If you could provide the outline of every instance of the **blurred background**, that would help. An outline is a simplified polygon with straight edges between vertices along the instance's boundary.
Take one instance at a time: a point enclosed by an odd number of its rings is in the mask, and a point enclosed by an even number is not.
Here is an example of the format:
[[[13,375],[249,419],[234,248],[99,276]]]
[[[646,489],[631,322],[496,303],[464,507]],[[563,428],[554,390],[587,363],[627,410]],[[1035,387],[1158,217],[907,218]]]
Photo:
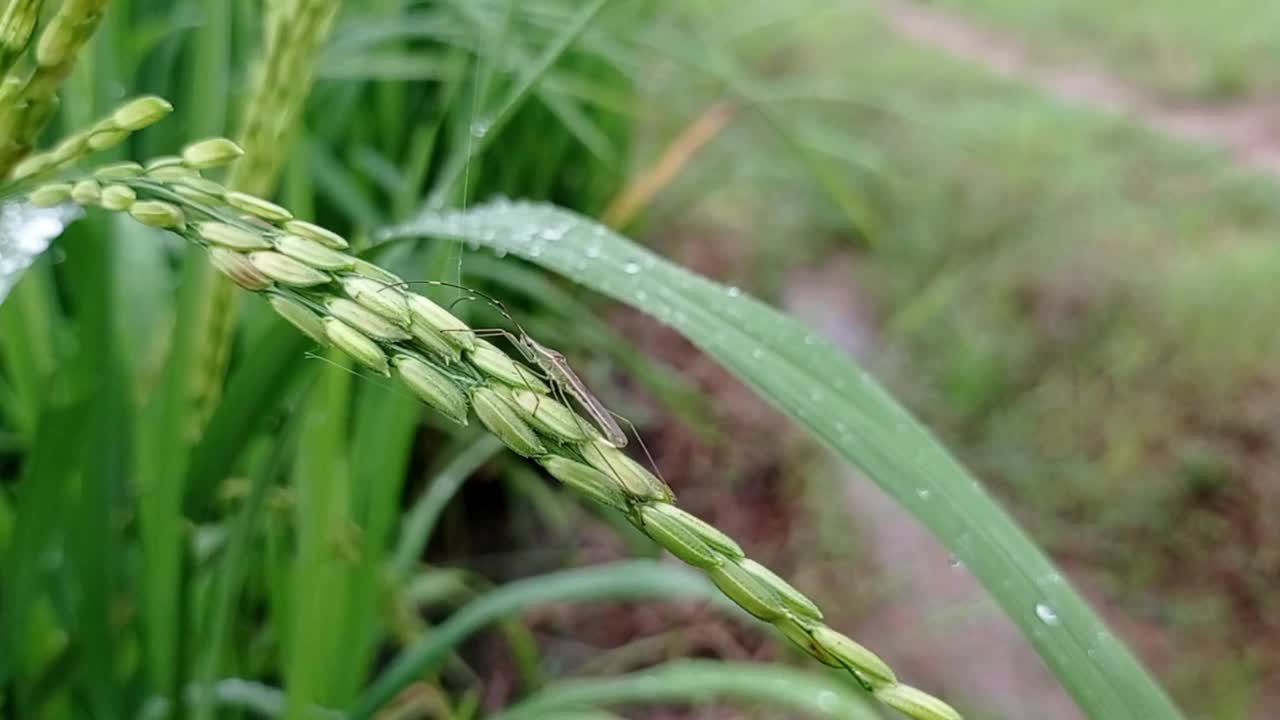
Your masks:
[[[299,123],[277,198],[358,241],[412,215],[432,192],[461,207],[501,196],[548,200],[596,217],[685,266],[784,308],[848,350],[976,473],[1194,718],[1253,720],[1280,716],[1280,286],[1280,34],[1280,3],[1082,0],[611,2],[500,129],[485,125],[512,85],[571,18],[575,2],[346,2],[315,67],[316,86]],[[278,684],[310,682],[315,697],[350,694],[394,647],[485,587],[562,568],[657,553],[619,520],[583,507],[479,435],[403,409],[405,398],[309,357],[296,340],[261,405],[245,455],[208,478],[209,492],[188,494],[184,523],[196,561],[180,581],[185,593],[204,598],[256,483],[270,488],[248,546],[225,620],[225,657],[204,658],[198,634],[180,647],[199,678],[207,660],[232,675]],[[908,515],[671,330],[512,258],[427,242],[388,260],[403,276],[457,280],[502,297],[532,334],[566,352],[605,402],[632,420],[685,508],[711,521],[827,609],[828,622],[881,654],[900,675],[957,705],[970,719],[1084,717],[965,568]],[[700,603],[673,601],[547,606],[470,640],[440,677],[417,688],[420,717],[461,718],[500,708],[550,676],[615,674],[683,656],[744,660],[793,658],[775,637]],[[175,102],[175,118],[140,135],[120,156],[149,157],[234,127],[261,32],[259,3],[117,0],[65,90],[58,130],[74,129],[128,95],[152,91]],[[0,310],[0,323],[30,322],[33,298],[67,292],[79,245],[112,237],[106,272],[118,277],[109,324],[138,405],[160,385],[180,319],[184,250],[177,240],[119,220],[91,214],[34,265]],[[114,576],[98,578],[115,640],[106,661],[126,682],[86,702],[54,679],[92,646],[56,601],[40,607],[22,667],[49,717],[106,716],[146,705],[140,650],[152,628],[135,511],[146,499],[129,478],[115,480],[108,540]],[[354,544],[389,537],[387,554],[420,568],[352,606],[349,616],[298,617],[285,602],[289,583],[379,584],[375,576],[320,569],[289,548],[314,507],[290,458],[316,407],[339,386],[349,407],[351,498],[324,507],[349,519]],[[293,635],[376,627],[381,640],[322,672],[304,669],[305,653],[282,651]],[[625,708],[635,719],[790,717],[739,702]],[[7,394],[2,459],[6,485],[17,476],[32,423],[20,392]],[[267,313],[256,299],[240,315],[228,382],[255,369]],[[69,309],[38,351],[56,373],[85,326],[70,290]],[[413,512],[435,513],[415,546],[396,532]],[[476,327],[502,320],[472,306]],[[461,182],[440,183],[461,156]],[[78,516],[58,519],[74,540]],[[457,492],[425,501],[442,482]]]

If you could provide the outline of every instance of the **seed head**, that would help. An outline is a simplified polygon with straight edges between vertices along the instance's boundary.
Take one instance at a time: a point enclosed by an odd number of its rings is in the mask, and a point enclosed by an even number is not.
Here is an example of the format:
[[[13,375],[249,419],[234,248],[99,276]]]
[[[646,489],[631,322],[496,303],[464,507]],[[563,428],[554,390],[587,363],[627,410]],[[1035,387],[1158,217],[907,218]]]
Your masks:
[[[157,96],[151,95],[136,98],[117,108],[111,115],[111,120],[115,126],[122,130],[133,131],[140,130],[158,121],[170,113],[173,109],[172,105],[167,101]]]
[[[100,202],[103,208],[113,211],[121,211],[128,210],[136,200],[136,192],[127,186],[118,184],[111,184],[102,188]]]
[[[71,198],[78,204],[86,206],[96,204],[99,200],[101,196],[101,187],[95,180],[81,180],[73,185],[71,192]]]
[[[545,455],[546,449],[536,432],[528,425],[502,395],[493,389],[482,385],[471,389],[471,400],[477,416],[485,427],[513,451],[525,457],[535,457]]]
[[[766,622],[773,622],[785,616],[786,608],[781,599],[772,589],[762,583],[754,576],[744,570],[735,562],[730,561],[708,571],[708,574],[713,583],[727,596],[749,613]]]
[[[31,1],[9,2],[0,15],[0,52],[15,55],[19,53],[25,48],[38,19],[39,13],[39,4]]]
[[[274,243],[278,251],[319,269],[333,271],[348,270],[354,266],[354,258],[331,249],[320,243],[297,235],[286,234],[275,238]]]
[[[240,192],[230,191],[224,195],[223,199],[228,205],[262,219],[272,222],[284,221],[292,218],[292,213],[286,209],[280,206],[252,195]]]
[[[269,251],[250,252],[249,258],[257,268],[269,277],[283,284],[298,287],[308,287],[328,283],[333,279],[329,275],[282,254]]]
[[[44,172],[54,167],[56,163],[50,155],[43,153],[29,156],[15,166],[11,172],[12,179],[18,180],[34,176]]]
[[[235,283],[246,290],[255,291],[265,290],[273,285],[272,280],[254,265],[246,255],[236,251],[220,247],[209,247],[208,252],[209,258],[214,267],[230,278]]]
[[[299,302],[282,295],[272,295],[269,299],[269,303],[278,314],[316,342],[323,346],[328,346],[329,343],[321,317]]]
[[[414,293],[407,293],[409,308],[414,320],[434,329],[452,344],[463,350],[473,350],[477,344],[474,332],[464,323],[445,309],[424,296]]]
[[[521,387],[545,394],[549,392],[548,386],[539,379],[537,373],[527,366],[514,360],[490,343],[478,338],[476,346],[469,354],[470,361],[484,373],[513,387]]]
[[[225,165],[242,156],[244,152],[242,148],[234,142],[226,138],[216,137],[188,144],[182,151],[181,155],[185,165],[193,169],[206,169]]]
[[[184,223],[185,217],[181,209],[176,206],[166,202],[160,201],[145,200],[134,203],[129,210],[131,216],[140,223],[154,227],[171,228],[180,226]]]
[[[814,602],[783,579],[761,564],[749,558],[739,558],[739,564],[747,571],[772,588],[797,615],[813,620],[823,620],[823,614]],[[734,542],[725,536],[730,542]]]
[[[627,497],[620,487],[607,476],[591,467],[558,455],[547,455],[539,459],[539,463],[555,478],[573,490],[598,503],[623,511],[628,510]]]
[[[507,393],[514,406],[534,428],[561,441],[570,442],[578,442],[588,439],[586,428],[590,425],[563,404],[545,395],[522,389],[514,389]]]
[[[326,339],[336,347],[342,350],[362,364],[385,376],[389,375],[387,358],[377,343],[356,329],[335,318],[324,318],[322,322]]]
[[[830,667],[846,669],[843,662],[828,652],[814,641],[811,634],[814,628],[818,627],[822,624],[813,620],[790,615],[778,621],[773,624],[790,640],[820,662]]]
[[[346,295],[367,308],[407,329],[410,324],[409,306],[404,293],[397,288],[387,286],[380,282],[356,275],[344,275],[340,282]]]
[[[915,688],[901,684],[893,684],[876,690],[875,695],[879,700],[916,720],[963,720],[962,716],[952,707],[940,700]]]
[[[39,66],[45,68],[59,66],[69,61],[72,49],[76,44],[76,32],[74,26],[68,21],[66,12],[60,12],[54,16],[50,23],[41,34],[36,49],[36,61]]]
[[[661,503],[641,505],[639,510],[640,526],[645,533],[678,558],[691,565],[706,570],[717,568],[725,563],[726,559],[680,521],[660,510],[667,505]]]
[[[295,219],[285,223],[284,228],[287,232],[316,241],[334,250],[346,250],[349,246],[348,242],[339,235],[327,229],[309,222]]]
[[[118,179],[134,177],[141,175],[144,171],[143,166],[135,162],[120,162],[101,166],[94,170],[93,175],[97,178],[102,180],[111,179]]]
[[[403,283],[403,279],[377,265],[368,262],[357,258],[355,263],[354,272],[361,276],[378,281],[386,285],[397,285]]]
[[[87,142],[89,148],[95,151],[104,150],[118,145],[128,137],[129,132],[124,130],[110,129],[105,129],[96,131],[89,135]]]
[[[465,426],[468,419],[468,404],[466,395],[458,385],[428,363],[408,354],[397,354],[391,361],[397,376],[412,392],[427,404],[444,414],[455,422]]]
[[[653,503],[655,511],[669,517],[673,522],[677,522],[726,557],[736,560],[742,560],[745,556],[737,543],[713,526],[697,517],[673,505],[663,502]]]
[[[812,640],[848,668],[858,673],[875,685],[891,685],[897,683],[896,676],[884,661],[863,646],[835,630],[823,625],[819,625],[811,630]]]
[[[49,154],[53,165],[62,165],[68,163],[87,153],[89,136],[80,132],[63,139]]]
[[[330,314],[372,338],[389,342],[395,342],[409,339],[410,335],[403,329],[365,307],[345,298],[332,297],[325,300],[325,306]]]
[[[27,196],[28,201],[34,206],[43,208],[56,206],[67,201],[71,196],[72,184],[65,183],[51,183],[40,186],[31,191]]]
[[[247,251],[268,249],[273,246],[268,239],[259,234],[225,223],[208,221],[196,223],[196,231],[200,238],[208,243],[222,246],[241,251]]]
[[[461,353],[456,346],[450,343],[443,335],[416,319],[411,319],[409,331],[418,345],[431,354],[443,360],[448,364],[457,363],[461,358]]]
[[[164,165],[153,169],[149,169],[146,174],[150,178],[168,183],[174,183],[183,181],[197,176],[198,171],[192,169],[184,165]]]
[[[673,494],[666,484],[624,453],[606,441],[596,440],[577,445],[578,449],[587,463],[598,470],[614,478],[632,495],[638,498],[668,502],[672,500]],[[735,555],[741,557],[741,550]]]
[[[181,167],[183,164],[182,158],[175,155],[156,156],[145,163],[145,170],[149,173],[167,167]]]

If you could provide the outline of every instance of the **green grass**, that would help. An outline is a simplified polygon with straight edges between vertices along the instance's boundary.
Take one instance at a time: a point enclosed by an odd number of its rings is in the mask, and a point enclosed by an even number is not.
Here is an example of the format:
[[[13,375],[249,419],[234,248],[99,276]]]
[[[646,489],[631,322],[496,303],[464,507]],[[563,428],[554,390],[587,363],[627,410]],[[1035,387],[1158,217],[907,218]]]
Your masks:
[[[1176,99],[1218,99],[1252,95],[1261,98],[1276,90],[1280,81],[1280,64],[1276,59],[1280,43],[1268,29],[1280,19],[1280,11],[1274,5],[1241,0],[1207,3],[1190,0],[1142,0],[1116,4],[1105,0],[1025,2],[1017,0],[974,0],[970,2],[944,1],[938,4],[972,19],[1006,31],[1044,57],[1070,63],[1074,59],[1100,59],[1104,68]]]

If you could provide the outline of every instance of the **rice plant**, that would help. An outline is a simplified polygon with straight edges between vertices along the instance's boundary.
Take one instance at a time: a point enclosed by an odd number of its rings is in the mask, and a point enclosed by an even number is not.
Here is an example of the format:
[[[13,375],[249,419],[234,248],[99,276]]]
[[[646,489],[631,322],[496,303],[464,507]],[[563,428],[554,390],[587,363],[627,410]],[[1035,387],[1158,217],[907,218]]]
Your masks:
[[[660,261],[600,225],[549,205],[501,200],[466,211],[474,199],[506,194],[597,213],[622,191],[616,164],[629,139],[629,76],[652,43],[627,33],[653,11],[594,3],[372,3],[342,8],[333,0],[270,2],[259,16],[242,7],[181,3],[169,15],[196,17],[197,37],[153,37],[152,56],[119,71],[119,81],[162,78],[165,63],[192,67],[214,87],[186,111],[181,81],[110,107],[74,81],[73,64],[101,22],[106,49],[131,36],[130,22],[154,17],[163,4],[9,0],[0,16],[5,102],[0,108],[0,200],[27,218],[13,233],[86,215],[58,240],[66,262],[38,259],[1,309],[5,420],[17,473],[0,498],[0,537],[5,581],[0,610],[0,707],[19,717],[354,717],[477,717],[480,691],[459,645],[484,625],[503,622],[514,655],[528,647],[527,630],[510,616],[561,599],[693,597],[746,612],[840,675],[724,664],[677,664],[607,681],[542,685],[526,667],[520,696],[492,717],[597,717],[621,703],[698,700],[708,694],[778,703],[824,717],[877,717],[885,707],[919,720],[961,718],[950,703],[904,682],[873,652],[826,623],[818,605],[712,525],[680,508],[661,474],[625,452],[610,413],[553,349],[555,336],[513,336],[530,364],[519,362],[446,300],[475,300],[501,291],[460,290],[455,245],[408,243],[408,238],[450,238],[514,253],[662,316],[806,428],[871,474],[959,552],[1010,613],[1051,605],[1061,632],[1028,634],[1085,711],[1097,717],[1177,717],[1163,693],[1065,582],[1042,586],[1049,563],[940,446],[868,378],[792,320]],[[527,460],[574,494],[612,513],[698,573],[667,564],[636,562],[554,572],[498,586],[419,561],[443,511],[465,478],[502,449]],[[432,479],[416,498],[402,498],[418,433],[430,433]],[[233,71],[248,79],[240,113],[222,77]],[[58,136],[50,140],[55,94],[68,76]],[[250,37],[259,37],[251,63],[234,59]],[[908,499],[926,490],[940,499],[928,506]],[[146,139],[169,125],[168,144]],[[238,142],[221,136],[233,116]]]

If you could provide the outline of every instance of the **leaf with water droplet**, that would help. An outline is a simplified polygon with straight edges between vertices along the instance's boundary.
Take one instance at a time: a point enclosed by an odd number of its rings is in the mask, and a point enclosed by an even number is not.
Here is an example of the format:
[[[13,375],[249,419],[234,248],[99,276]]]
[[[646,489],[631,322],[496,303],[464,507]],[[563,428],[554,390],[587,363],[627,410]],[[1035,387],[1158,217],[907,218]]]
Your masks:
[[[1038,603],[1035,607],[1035,612],[1038,619],[1042,622],[1048,625],[1058,625],[1060,621],[1058,616],[1051,606],[1044,603]]]

